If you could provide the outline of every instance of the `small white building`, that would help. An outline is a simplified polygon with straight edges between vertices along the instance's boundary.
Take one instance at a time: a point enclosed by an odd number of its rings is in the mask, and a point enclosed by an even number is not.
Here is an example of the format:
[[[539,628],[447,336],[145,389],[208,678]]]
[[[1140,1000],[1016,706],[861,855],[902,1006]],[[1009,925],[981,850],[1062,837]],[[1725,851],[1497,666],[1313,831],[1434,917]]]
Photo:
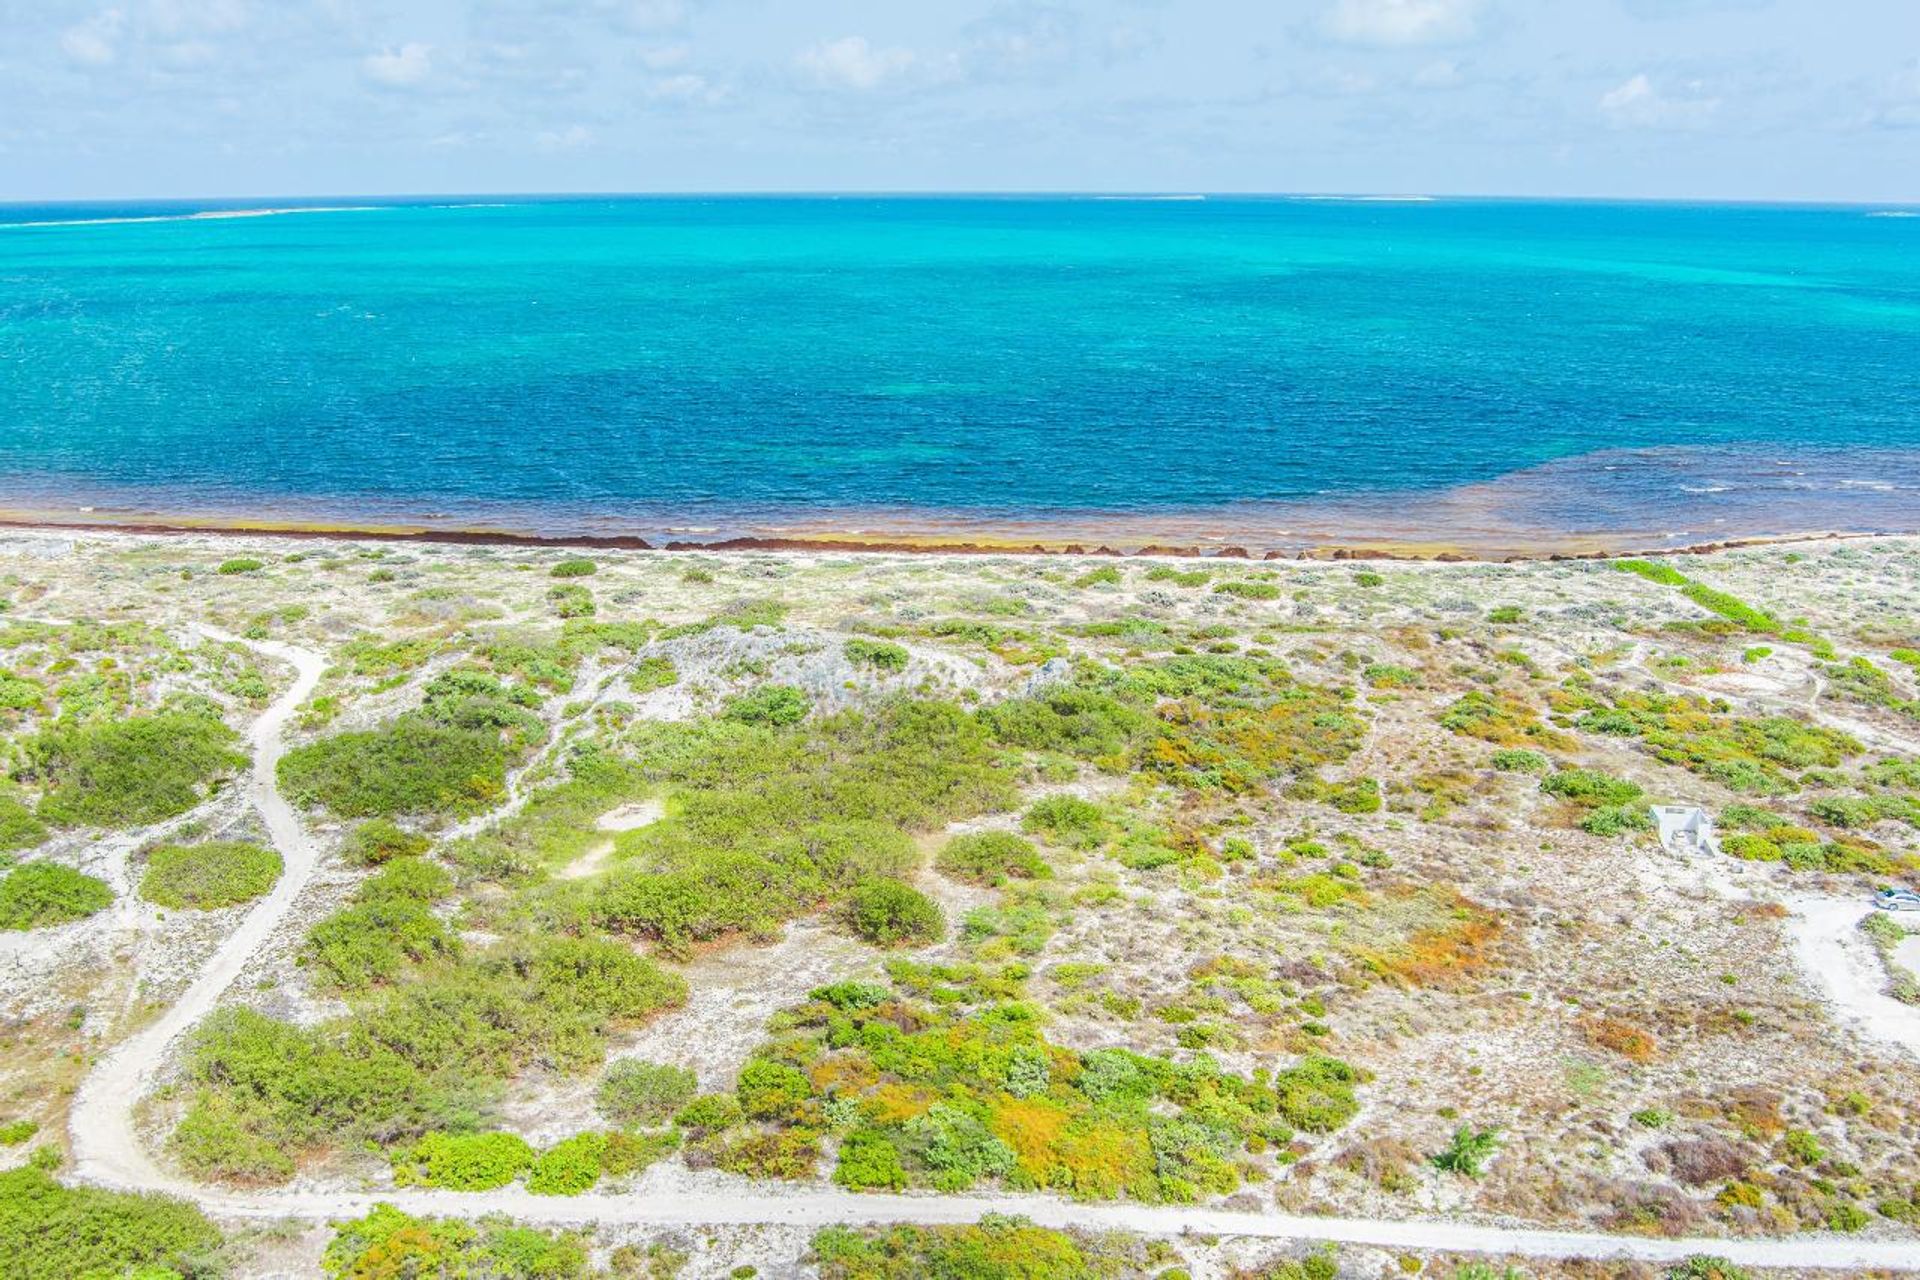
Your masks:
[[[1712,819],[1705,810],[1697,806],[1675,805],[1656,805],[1651,808],[1656,821],[1660,843],[1665,850],[1676,855],[1721,854],[1721,848]]]

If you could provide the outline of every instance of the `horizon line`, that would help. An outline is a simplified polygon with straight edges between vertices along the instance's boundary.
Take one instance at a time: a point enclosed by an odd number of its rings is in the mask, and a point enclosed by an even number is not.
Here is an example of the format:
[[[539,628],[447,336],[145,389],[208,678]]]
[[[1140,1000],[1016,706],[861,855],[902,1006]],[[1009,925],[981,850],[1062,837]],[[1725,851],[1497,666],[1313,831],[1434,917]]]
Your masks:
[[[100,205],[135,203],[160,205],[205,203],[254,204],[269,201],[381,201],[397,203],[432,200],[551,201],[594,199],[638,200],[735,199],[859,199],[938,200],[1105,199],[1203,202],[1209,200],[1315,200],[1413,204],[1446,202],[1719,206],[1775,208],[1920,208],[1920,196],[1894,199],[1697,196],[1654,196],[1583,194],[1456,193],[1411,191],[1292,191],[1123,188],[990,188],[699,189],[627,190],[318,192],[266,194],[209,194],[185,196],[126,195],[73,197],[0,197],[0,208]]]

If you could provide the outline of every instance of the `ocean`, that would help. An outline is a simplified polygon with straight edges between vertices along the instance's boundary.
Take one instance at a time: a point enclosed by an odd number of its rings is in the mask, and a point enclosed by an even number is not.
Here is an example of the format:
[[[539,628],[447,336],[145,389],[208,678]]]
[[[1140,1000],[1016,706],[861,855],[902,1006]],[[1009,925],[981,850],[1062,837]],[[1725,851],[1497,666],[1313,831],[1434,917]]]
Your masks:
[[[71,521],[198,520],[476,528],[706,542],[739,536],[1021,540],[1285,547],[1377,541],[1474,549],[1667,544],[1796,531],[1920,529],[1920,219],[1895,209],[1493,201],[1270,198],[491,198],[412,200],[0,207],[0,509]]]

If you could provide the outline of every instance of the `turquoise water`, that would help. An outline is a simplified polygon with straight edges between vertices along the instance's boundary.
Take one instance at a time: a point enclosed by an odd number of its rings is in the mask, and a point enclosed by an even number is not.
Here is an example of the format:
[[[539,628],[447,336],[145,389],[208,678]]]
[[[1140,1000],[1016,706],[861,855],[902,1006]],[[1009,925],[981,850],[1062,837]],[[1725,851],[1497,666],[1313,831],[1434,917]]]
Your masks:
[[[4,206],[0,224],[0,506],[505,523],[548,532],[1032,526],[1198,529],[1483,528],[1700,530],[1920,526],[1920,220],[1860,209],[1592,204],[1285,200],[587,198],[394,204],[238,218],[180,218],[201,206]]]

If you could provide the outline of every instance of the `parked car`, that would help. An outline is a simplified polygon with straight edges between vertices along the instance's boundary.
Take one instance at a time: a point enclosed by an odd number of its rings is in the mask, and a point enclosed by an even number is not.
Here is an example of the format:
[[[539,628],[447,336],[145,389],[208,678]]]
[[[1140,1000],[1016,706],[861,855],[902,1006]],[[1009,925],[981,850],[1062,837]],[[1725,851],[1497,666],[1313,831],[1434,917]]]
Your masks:
[[[1913,911],[1920,912],[1920,892],[1898,888],[1884,888],[1875,896],[1874,905],[1878,909],[1890,911]]]

